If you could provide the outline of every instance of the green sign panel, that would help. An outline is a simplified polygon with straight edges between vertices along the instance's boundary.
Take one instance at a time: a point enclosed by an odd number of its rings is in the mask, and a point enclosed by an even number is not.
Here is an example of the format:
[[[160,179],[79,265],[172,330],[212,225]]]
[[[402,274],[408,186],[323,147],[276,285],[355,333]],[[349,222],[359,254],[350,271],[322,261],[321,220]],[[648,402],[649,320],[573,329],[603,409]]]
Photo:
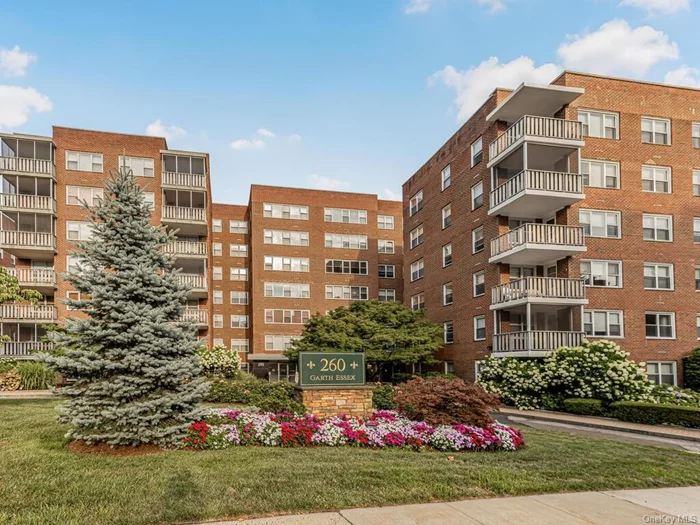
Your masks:
[[[360,386],[365,384],[365,353],[339,352],[334,353],[324,352],[299,352],[299,360],[298,365],[300,386]]]

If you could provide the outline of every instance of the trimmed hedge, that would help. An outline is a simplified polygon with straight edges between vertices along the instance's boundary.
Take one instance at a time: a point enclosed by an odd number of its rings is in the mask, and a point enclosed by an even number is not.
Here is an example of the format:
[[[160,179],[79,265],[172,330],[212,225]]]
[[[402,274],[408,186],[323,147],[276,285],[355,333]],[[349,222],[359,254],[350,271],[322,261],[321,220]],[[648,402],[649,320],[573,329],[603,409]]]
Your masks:
[[[594,399],[572,398],[563,400],[563,409],[567,412],[579,415],[598,416],[605,416],[608,412],[605,406],[601,400]]]
[[[279,412],[288,411],[294,413],[305,413],[305,407],[294,399],[294,385],[286,381],[272,382],[256,378],[249,374],[245,374],[239,379],[216,379],[211,381],[209,391],[205,398],[206,402],[214,402],[255,406],[265,411],[272,412]]]
[[[646,424],[664,424],[675,425],[690,428],[700,428],[700,408],[694,407],[638,402],[615,402],[610,405],[609,414],[614,417],[621,420],[630,422]]]
[[[396,394],[395,388],[392,385],[386,384],[377,386],[373,391],[373,408],[379,410],[394,410],[396,406],[394,399]]]

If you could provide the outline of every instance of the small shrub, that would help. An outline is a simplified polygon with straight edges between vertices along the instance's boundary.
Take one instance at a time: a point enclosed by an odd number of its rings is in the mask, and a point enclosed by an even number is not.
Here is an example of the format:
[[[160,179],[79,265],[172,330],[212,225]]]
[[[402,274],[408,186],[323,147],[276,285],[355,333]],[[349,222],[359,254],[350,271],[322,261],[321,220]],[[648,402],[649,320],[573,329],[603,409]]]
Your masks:
[[[19,390],[20,386],[20,377],[19,373],[15,370],[11,370],[6,372],[0,373],[0,391],[14,391]]]
[[[395,399],[397,409],[407,417],[414,420],[426,422],[433,425],[449,425],[454,424],[475,425],[483,427],[493,423],[488,411],[497,410],[500,402],[498,395],[488,393],[477,385],[468,385],[462,379],[451,380],[443,378],[426,379],[416,378],[398,387]]]
[[[273,382],[255,378],[251,374],[247,374],[238,379],[216,379],[210,382],[210,388],[205,400],[209,402],[229,403],[255,406],[265,411],[274,412],[288,411],[294,413],[304,413],[306,408],[294,398],[295,389],[293,384],[285,381]]]
[[[56,373],[48,368],[44,363],[35,361],[22,361],[17,363],[16,370],[20,377],[20,390],[44,390],[56,386]]]
[[[593,399],[571,398],[563,400],[563,406],[565,411],[573,414],[593,416],[603,416],[607,415],[607,409],[601,400]]]
[[[652,391],[652,399],[654,403],[669,404],[684,406],[691,406],[700,407],[700,392],[688,389],[683,389],[669,385],[656,385]]]
[[[198,352],[203,372],[208,376],[216,377],[235,378],[240,372],[241,360],[237,352],[234,352],[222,345],[215,345],[211,350],[203,346]]]
[[[17,364],[17,360],[11,359],[6,359],[2,358],[4,359],[0,359],[0,373],[5,373],[11,371],[15,369]]]
[[[614,417],[621,420],[637,423],[648,424],[662,424],[675,425],[690,428],[700,428],[700,408],[674,405],[647,403],[643,402],[618,402],[610,404],[610,414]]]
[[[688,388],[698,391],[700,391],[700,347],[698,347],[693,349],[690,355],[683,358],[684,375],[685,385]]]
[[[373,408],[380,410],[392,410],[397,406],[394,399],[396,393],[395,388],[391,385],[378,385],[373,391]]]

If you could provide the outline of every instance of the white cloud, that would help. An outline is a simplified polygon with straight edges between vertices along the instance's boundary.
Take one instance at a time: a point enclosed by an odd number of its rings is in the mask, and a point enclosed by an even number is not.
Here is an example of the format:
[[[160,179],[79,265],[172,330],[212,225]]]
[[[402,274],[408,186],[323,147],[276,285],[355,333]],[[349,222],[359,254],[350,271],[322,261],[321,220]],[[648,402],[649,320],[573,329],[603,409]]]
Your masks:
[[[16,86],[0,85],[0,130],[14,128],[22,125],[27,122],[29,115],[34,112],[38,113],[50,111],[53,108],[50,99],[33,88],[29,87],[28,88]]]
[[[291,142],[299,142],[302,140],[302,136],[299,134],[294,133],[287,136],[287,140]]]
[[[273,138],[276,136],[273,132],[269,130],[264,128],[261,128],[256,131],[256,134],[265,137],[269,138]]]
[[[27,67],[32,63],[36,61],[36,55],[26,52],[21,51],[19,46],[15,45],[13,49],[9,49],[0,48],[0,73],[9,77],[18,77],[25,76]]]
[[[432,75],[429,80],[432,84],[438,80],[455,90],[456,94],[455,102],[458,108],[458,120],[467,119],[486,99],[496,87],[509,88],[514,88],[523,82],[548,83],[552,81],[561,70],[560,66],[550,63],[536,67],[532,59],[525,55],[506,63],[499,63],[498,57],[492,57],[482,62],[478,66],[460,71],[450,65]]]
[[[619,6],[626,6],[638,8],[646,10],[648,13],[653,14],[657,13],[662,14],[674,14],[683,10],[690,10],[690,0],[622,0]]]
[[[230,143],[230,147],[234,150],[239,151],[255,149],[261,149],[265,147],[265,143],[262,139],[258,138],[253,138],[251,139],[239,139],[235,140]]]
[[[345,189],[351,187],[349,182],[324,176],[320,176],[316,174],[309,175],[309,180],[314,184],[315,188],[323,190],[340,190]]]
[[[505,0],[476,0],[478,4],[482,6],[487,7],[490,12],[493,13],[504,11],[506,8]]]
[[[397,201],[401,201],[402,197],[401,193],[397,192],[395,192],[392,190],[388,188],[384,188],[383,191],[385,197],[390,200]]]
[[[700,88],[700,71],[699,69],[687,66],[684,66],[668,72],[664,75],[664,83],[672,85],[696,88]]]
[[[405,14],[411,14],[424,13],[430,10],[430,9],[436,2],[436,0],[411,0],[407,5],[404,10]]]
[[[628,74],[634,76],[644,76],[653,65],[665,60],[676,60],[679,55],[678,46],[666,34],[647,25],[633,28],[624,20],[616,19],[605,23],[596,31],[571,37],[569,41],[561,44],[558,50],[559,56],[565,68],[603,74]]]
[[[274,132],[266,128],[260,128],[249,138],[242,138],[234,140],[230,143],[230,147],[235,150],[238,151],[261,149],[265,148],[271,140],[277,139],[278,135]],[[282,136],[280,138],[289,142],[295,143],[301,141],[302,137],[298,134],[293,134]]]
[[[146,134],[150,136],[163,137],[169,140],[188,134],[183,128],[175,125],[165,125],[159,118],[157,120],[149,124],[146,129]]]

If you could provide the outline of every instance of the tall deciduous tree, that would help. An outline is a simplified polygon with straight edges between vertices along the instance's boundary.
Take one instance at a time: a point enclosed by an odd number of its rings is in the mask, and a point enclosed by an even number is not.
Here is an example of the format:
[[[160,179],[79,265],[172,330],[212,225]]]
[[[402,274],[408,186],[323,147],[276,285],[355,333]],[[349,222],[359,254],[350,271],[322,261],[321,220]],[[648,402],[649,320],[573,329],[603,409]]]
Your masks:
[[[6,268],[0,266],[0,304],[19,302],[26,302],[35,303],[43,297],[38,291],[32,290],[21,290],[19,284],[18,279],[9,273]],[[8,341],[9,337],[5,335],[0,335],[0,341]]]
[[[76,382],[61,391],[70,398],[59,408],[61,421],[70,425],[69,436],[89,442],[128,445],[150,443],[166,446],[181,442],[189,426],[200,412],[199,403],[206,390],[196,351],[198,346],[193,325],[179,321],[188,290],[179,283],[172,256],[165,254],[162,248],[174,239],[174,234],[151,224],[151,213],[142,193],[130,170],[122,169],[107,180],[104,200],[88,210],[93,230],[92,238],[76,244],[80,251],[74,253],[79,262],[76,269],[64,277],[80,294],[80,300],[67,300],[68,306],[83,312],[86,316],[67,318],[65,330],[50,332],[50,337],[65,355],[41,355],[51,368]]]

